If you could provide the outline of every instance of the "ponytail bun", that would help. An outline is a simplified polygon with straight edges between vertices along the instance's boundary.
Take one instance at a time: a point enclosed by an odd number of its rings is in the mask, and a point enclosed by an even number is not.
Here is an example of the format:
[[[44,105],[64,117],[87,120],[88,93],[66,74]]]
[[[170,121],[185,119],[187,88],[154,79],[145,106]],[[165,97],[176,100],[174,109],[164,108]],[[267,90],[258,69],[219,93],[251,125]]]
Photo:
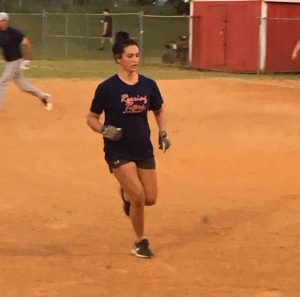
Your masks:
[[[116,33],[115,40],[116,43],[127,43],[130,38],[129,34],[128,33],[123,31],[120,31]]]
[[[124,48],[128,47],[126,46],[134,45],[138,46],[138,45],[137,41],[131,38],[130,37],[129,33],[128,33],[124,31],[120,31],[115,34],[115,40],[113,45],[112,50],[114,57],[121,55],[124,51]]]

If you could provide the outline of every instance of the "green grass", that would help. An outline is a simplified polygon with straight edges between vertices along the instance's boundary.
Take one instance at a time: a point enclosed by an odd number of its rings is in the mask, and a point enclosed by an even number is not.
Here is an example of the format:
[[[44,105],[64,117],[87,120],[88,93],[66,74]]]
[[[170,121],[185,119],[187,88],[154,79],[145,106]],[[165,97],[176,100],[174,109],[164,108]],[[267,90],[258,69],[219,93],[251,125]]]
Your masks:
[[[86,59],[109,58],[111,55],[110,51],[106,51],[102,52],[100,57],[98,50],[100,43],[100,38],[102,30],[101,15],[73,14],[48,14],[43,19],[42,14],[28,15],[30,14],[11,14],[11,25],[18,28],[32,41],[34,52],[34,57],[38,59]],[[180,35],[188,35],[189,29],[189,19],[180,17],[171,18],[167,17],[156,18],[148,17],[143,17],[143,55],[145,59],[152,58],[160,58],[165,48],[165,44],[173,40],[177,40]],[[114,32],[122,30],[129,32],[132,37],[139,38],[140,26],[140,22],[139,15],[115,15],[113,18],[113,26]],[[68,38],[55,36],[53,35],[58,35],[62,36],[66,35],[73,36]]]
[[[26,77],[30,78],[68,78],[91,79],[103,79],[115,74],[118,69],[118,65],[111,59],[107,59],[105,60],[33,60],[31,69],[25,72]],[[171,66],[167,66],[160,64],[156,60],[152,60],[151,63],[145,63],[139,67],[139,73],[150,77],[154,79],[200,79],[219,77],[229,77],[249,80],[249,79],[272,80],[282,81],[287,79],[292,80],[299,80],[299,74],[269,74],[265,75],[249,74],[228,73],[224,72],[203,71],[193,70],[181,67]],[[0,66],[0,72],[4,68],[2,63]]]
[[[71,14],[61,14],[61,6],[58,1],[52,2],[41,0],[36,1],[30,0],[25,0],[21,1],[15,0],[2,0],[4,11],[6,7],[11,14],[11,25],[20,29],[31,40],[33,47],[35,59],[49,59],[53,60],[76,59],[84,60],[107,59],[111,58],[111,53],[108,49],[100,53],[97,49],[100,44],[100,38],[103,25],[99,22],[104,18],[100,15],[93,15],[101,13],[104,7],[110,7],[112,14],[117,13],[137,13],[143,10],[145,14],[160,15],[176,15],[175,11],[170,4],[162,7],[153,5],[141,6],[128,5],[125,1],[119,1],[122,5],[116,8],[112,6],[114,1],[103,0],[101,1],[94,0],[78,1],[72,9],[67,11]],[[143,46],[142,51],[145,61],[154,59],[160,59],[165,48],[165,44],[171,41],[177,40],[180,35],[188,35],[189,31],[189,19],[181,17],[145,17],[142,19],[143,27],[141,28],[141,20],[139,15],[130,15],[113,15],[113,31],[116,32],[121,30],[129,32],[132,37],[139,38],[140,30],[143,29]],[[51,13],[42,15],[42,8]],[[23,3],[23,11],[18,3]],[[34,15],[27,13],[36,11]],[[64,35],[72,36],[65,39]],[[59,12],[60,14],[53,14],[53,12]],[[84,5],[79,5],[79,3],[84,3]]]

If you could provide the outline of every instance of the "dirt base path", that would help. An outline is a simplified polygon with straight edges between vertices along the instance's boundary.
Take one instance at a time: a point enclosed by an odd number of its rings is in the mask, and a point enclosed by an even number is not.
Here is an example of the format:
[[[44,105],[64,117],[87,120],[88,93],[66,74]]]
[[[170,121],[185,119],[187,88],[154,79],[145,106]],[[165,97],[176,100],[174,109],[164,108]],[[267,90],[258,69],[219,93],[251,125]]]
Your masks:
[[[130,224],[122,211],[117,184],[103,160],[102,140],[86,126],[85,119],[97,82],[74,80],[35,80],[36,85],[53,94],[55,109],[47,113],[36,99],[18,91],[14,85],[10,85],[3,110],[0,114],[0,297],[178,297],[300,297],[300,287],[300,82],[279,82],[247,81],[220,78],[212,79],[158,82],[168,109],[168,129],[172,144],[171,150],[165,154],[157,150],[156,138],[157,130],[151,115],[153,141],[157,159],[160,194],[157,205],[146,210],[146,231],[156,256],[153,260],[142,260],[129,255],[134,236]]]

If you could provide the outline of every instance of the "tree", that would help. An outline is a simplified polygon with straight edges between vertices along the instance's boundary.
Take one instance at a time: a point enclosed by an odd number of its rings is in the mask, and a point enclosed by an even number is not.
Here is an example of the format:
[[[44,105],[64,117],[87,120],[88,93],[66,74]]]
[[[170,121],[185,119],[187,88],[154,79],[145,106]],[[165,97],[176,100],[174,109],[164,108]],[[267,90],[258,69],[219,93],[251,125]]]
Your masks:
[[[182,15],[189,15],[190,11],[190,1],[188,0],[174,0],[172,1],[177,13],[177,14]]]

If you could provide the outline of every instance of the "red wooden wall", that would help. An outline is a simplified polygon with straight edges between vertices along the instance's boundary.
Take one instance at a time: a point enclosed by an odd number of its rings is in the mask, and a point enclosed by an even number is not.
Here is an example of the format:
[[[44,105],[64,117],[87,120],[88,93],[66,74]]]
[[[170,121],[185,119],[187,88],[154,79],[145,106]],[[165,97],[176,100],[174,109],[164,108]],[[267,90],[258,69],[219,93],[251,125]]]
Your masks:
[[[246,72],[252,72],[257,70],[258,61],[259,17],[261,13],[261,1],[234,1],[194,2],[194,15],[193,30],[192,67],[200,69],[237,71]]]
[[[291,60],[292,51],[296,43],[300,38],[300,3],[281,3],[269,2],[268,5],[267,37],[266,67],[265,72],[281,72],[300,71],[300,58],[294,61]],[[299,20],[273,20],[269,18],[299,18]]]

